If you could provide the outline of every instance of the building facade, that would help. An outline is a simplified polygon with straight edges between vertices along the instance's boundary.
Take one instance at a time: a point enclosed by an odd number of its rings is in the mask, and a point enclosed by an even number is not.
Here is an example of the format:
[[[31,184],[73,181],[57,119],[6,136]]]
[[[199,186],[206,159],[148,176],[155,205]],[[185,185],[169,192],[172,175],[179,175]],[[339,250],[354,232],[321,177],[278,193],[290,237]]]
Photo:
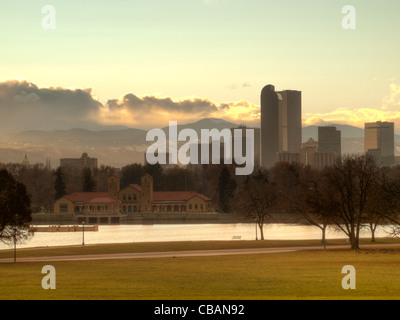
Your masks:
[[[379,164],[386,165],[393,165],[395,161],[394,142],[394,122],[382,122],[378,122],[370,123],[365,123],[364,149],[366,154],[373,156]]]
[[[274,85],[268,85],[261,91],[261,167],[268,168],[273,166],[279,157],[278,153],[299,153],[302,141],[302,121],[301,117],[302,111],[302,96],[301,91],[292,90],[276,91]]]
[[[275,91],[275,87],[272,85],[267,85],[262,89],[261,96],[261,166],[265,168],[269,168],[273,166],[276,162],[277,153],[279,152],[279,106],[278,97]]]
[[[283,152],[278,152],[276,156],[276,162],[281,162],[296,163],[300,163],[300,156],[299,152],[295,153]]]
[[[277,156],[277,162],[299,163],[305,166],[309,166],[315,169],[322,169],[326,167],[333,166],[337,159],[337,154],[334,152],[319,152],[318,147],[318,142],[310,138],[309,140],[302,144],[302,148],[296,153],[283,152],[279,152]]]
[[[89,168],[93,170],[94,169],[98,167],[98,162],[97,158],[93,158],[89,157],[87,153],[83,153],[81,157],[82,158],[64,158],[60,159],[60,167],[66,167],[75,168],[79,170],[81,170],[84,168]]]
[[[331,127],[327,126],[325,127],[318,127],[318,151],[322,153],[335,153],[339,158],[341,155],[341,131],[336,128],[337,127]]]
[[[144,175],[141,180],[141,185],[131,184],[119,191],[118,198],[121,202],[121,211],[124,213],[135,213],[139,212],[143,213],[147,213],[151,212],[156,213],[208,213],[213,211],[212,200],[204,195],[201,194],[194,191],[153,191],[153,178],[149,175]],[[117,178],[113,183],[115,184],[114,189],[118,188],[119,182]]]
[[[116,215],[134,213],[148,213],[152,212],[163,213],[208,213],[213,211],[212,203],[211,199],[201,194],[194,191],[153,191],[153,178],[149,175],[142,176],[141,185],[131,184],[120,191],[120,178],[114,174],[108,180],[108,192],[78,192],[67,195],[57,200],[54,205],[54,213],[58,214],[67,213],[72,213],[85,216],[96,215]]]
[[[115,198],[110,196],[108,192],[77,192],[67,195],[57,200],[54,205],[54,213],[59,214],[67,213],[84,214],[116,214],[120,213],[120,201]]]
[[[277,91],[279,107],[279,152],[287,152],[294,153],[299,152],[302,144],[302,134],[301,103],[301,92],[293,90],[287,90],[278,92]]]

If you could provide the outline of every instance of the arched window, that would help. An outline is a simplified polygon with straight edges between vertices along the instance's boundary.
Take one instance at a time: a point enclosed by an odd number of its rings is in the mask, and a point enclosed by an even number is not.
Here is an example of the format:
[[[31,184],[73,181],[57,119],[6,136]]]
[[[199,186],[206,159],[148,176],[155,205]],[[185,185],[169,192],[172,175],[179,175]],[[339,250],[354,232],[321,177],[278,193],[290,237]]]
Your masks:
[[[180,206],[176,205],[174,207],[174,212],[179,212],[179,207]]]

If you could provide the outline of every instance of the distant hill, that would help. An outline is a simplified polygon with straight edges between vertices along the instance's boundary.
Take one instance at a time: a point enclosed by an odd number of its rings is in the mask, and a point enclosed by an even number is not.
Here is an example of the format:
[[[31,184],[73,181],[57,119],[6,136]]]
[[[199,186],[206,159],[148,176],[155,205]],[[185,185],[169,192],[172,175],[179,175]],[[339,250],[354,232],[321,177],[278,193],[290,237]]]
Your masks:
[[[146,130],[116,126],[98,126],[99,130],[92,130],[77,128],[66,130],[43,131],[37,130],[24,131],[13,135],[0,134],[0,162],[12,162],[21,163],[26,153],[31,163],[45,163],[49,157],[53,167],[58,167],[60,158],[79,158],[85,151],[91,157],[98,158],[99,164],[111,165],[118,168],[136,162],[143,163],[145,153],[150,143],[146,141]],[[364,146],[364,129],[346,125],[335,125],[342,133],[342,153],[362,153]],[[235,128],[239,125],[221,119],[207,118],[193,123],[183,124],[178,124],[178,130],[185,128],[193,129],[199,134],[201,129],[214,129]],[[318,139],[318,126],[307,126],[302,129],[303,141],[309,138]],[[400,152],[400,136],[396,135],[395,139],[398,154]],[[168,132],[168,126],[162,129]]]
[[[364,129],[348,125],[345,125],[333,124],[328,126],[335,126],[339,131],[340,129],[341,133],[342,138],[364,138]],[[303,139],[313,138],[313,139],[317,140],[318,138],[318,126],[307,126],[302,128],[302,135]],[[326,126],[328,125],[323,125]]]
[[[74,144],[77,143],[81,144],[84,143],[88,143],[96,145],[113,142],[121,142],[132,143],[132,139],[140,136],[145,135],[146,131],[138,129],[134,129],[126,128],[128,129],[108,130],[94,131],[77,128],[68,130],[46,131],[30,130],[32,131],[24,131],[13,136],[11,139],[17,141],[27,143],[37,143],[42,142]]]
[[[118,168],[136,162],[143,163],[145,151],[150,143],[146,141],[146,130],[125,127],[121,126],[109,127],[100,126],[98,130],[90,130],[78,128],[66,130],[43,131],[39,130],[34,130],[24,131],[14,135],[8,136],[0,136],[0,162],[6,163],[9,162],[21,163],[26,153],[31,163],[45,163],[49,157],[53,167],[58,167],[60,158],[79,158],[85,151],[91,157],[98,158],[99,164],[103,164],[113,166]],[[178,130],[185,128],[191,128],[195,130],[199,133],[201,129],[213,129],[234,128],[238,126],[222,119],[209,118],[200,120],[196,122],[182,125],[178,124]],[[167,126],[164,130],[168,130]]]
[[[227,128],[234,128],[238,127],[238,125],[224,120],[222,119],[210,118],[205,118],[193,123],[186,124],[180,125],[178,121],[178,131],[183,129],[186,128],[194,129],[198,134],[201,132],[201,129],[216,129],[221,130]],[[168,127],[164,127],[166,128],[163,128],[164,131],[168,131]]]

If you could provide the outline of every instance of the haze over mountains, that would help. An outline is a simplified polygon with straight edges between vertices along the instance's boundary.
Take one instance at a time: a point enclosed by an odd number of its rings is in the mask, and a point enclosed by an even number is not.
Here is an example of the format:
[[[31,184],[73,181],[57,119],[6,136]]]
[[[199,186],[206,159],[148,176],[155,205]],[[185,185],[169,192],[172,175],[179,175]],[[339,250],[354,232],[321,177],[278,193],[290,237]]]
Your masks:
[[[59,166],[59,158],[79,158],[85,151],[91,157],[98,158],[99,165],[105,164],[118,168],[136,162],[143,163],[145,151],[151,143],[146,141],[146,130],[116,126],[100,126],[97,131],[78,128],[66,130],[55,130],[51,131],[33,130],[25,131],[15,134],[8,134],[0,133],[0,162],[6,163],[11,162],[21,163],[26,153],[32,164],[37,163],[45,163],[49,157],[53,168]],[[342,153],[362,153],[364,145],[364,129],[346,125],[335,125],[339,129],[342,133]],[[207,118],[193,123],[178,125],[178,130],[189,127],[199,133],[201,129],[214,129],[235,128],[239,125],[221,119]],[[309,138],[318,139],[318,125],[303,127],[302,133],[304,141]],[[400,154],[400,136],[396,135],[395,140],[398,154]],[[325,122],[324,125],[334,125]],[[168,130],[168,127],[163,129]]]

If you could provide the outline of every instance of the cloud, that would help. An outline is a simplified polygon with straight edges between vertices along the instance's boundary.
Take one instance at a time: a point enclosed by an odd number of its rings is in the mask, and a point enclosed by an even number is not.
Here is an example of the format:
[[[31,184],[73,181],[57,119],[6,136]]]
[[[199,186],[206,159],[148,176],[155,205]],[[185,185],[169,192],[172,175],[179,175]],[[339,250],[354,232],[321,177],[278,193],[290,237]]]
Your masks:
[[[400,86],[393,83],[389,85],[390,93],[382,99],[382,105],[375,108],[359,108],[355,109],[347,108],[338,108],[330,112],[324,113],[307,113],[303,114],[303,125],[312,125],[318,123],[322,120],[326,122],[340,124],[347,124],[363,128],[365,123],[380,121],[387,121],[395,123],[395,129],[400,130]]]
[[[386,110],[393,109],[399,109],[400,105],[400,85],[398,85],[393,83],[391,84],[390,85],[390,91],[389,95],[383,98],[382,107],[382,109]]]
[[[259,127],[260,123],[260,106],[245,100],[221,102],[217,102],[201,97],[189,97],[178,99],[153,95],[140,96],[129,93],[120,98],[109,99],[104,105],[93,95],[92,89],[74,89],[58,87],[41,88],[34,84],[24,80],[9,80],[0,83],[0,131],[19,131],[31,129],[46,130],[75,128],[96,129],[103,125],[124,125],[130,127],[145,129],[166,127],[169,121],[176,121],[180,124],[195,122],[203,118],[220,118],[233,123]],[[303,113],[303,125],[321,124],[325,122],[341,124],[348,124],[363,127],[365,122],[382,121],[394,121],[396,129],[400,129],[400,85],[392,83],[389,88],[387,96],[383,97],[381,106],[374,108],[338,108],[332,111],[323,113]],[[243,83],[244,87],[250,84]]]
[[[51,87],[41,88],[34,84],[25,80],[8,80],[0,83],[0,130],[4,131],[41,130],[47,130],[77,128],[93,129],[103,125],[125,125],[131,127],[146,129],[166,126],[170,120],[175,120],[182,124],[197,121],[203,118],[222,118],[228,121],[250,125],[259,122],[259,107],[243,100],[241,101],[217,103],[205,98],[193,97],[178,99],[149,95],[140,97],[132,93],[127,94],[119,99],[110,99],[104,106],[93,94],[92,89],[73,89],[58,87]]]
[[[252,123],[259,120],[259,107],[246,101],[242,101],[221,103],[217,103],[204,98],[192,97],[178,100],[174,100],[168,97],[145,96],[139,97],[133,94],[128,94],[120,99],[113,99],[108,101],[105,107],[100,110],[99,118],[101,123],[108,124],[124,124],[131,127],[144,128],[163,127],[168,125],[168,121],[175,120],[181,123],[195,122],[202,118],[221,118],[236,123]]]
[[[65,128],[85,123],[90,120],[93,115],[97,113],[102,104],[93,98],[91,89],[69,89],[58,87],[40,88],[34,84],[24,80],[8,80],[4,82],[0,82],[0,126],[2,130],[15,131],[30,129],[48,129]]]
[[[303,123],[306,125],[311,125],[320,122],[322,118],[323,121],[332,123],[343,124],[348,124],[360,127],[363,127],[365,122],[388,121],[395,122],[399,122],[400,118],[400,111],[394,111],[378,109],[370,108],[348,109],[350,108],[339,108],[331,112],[325,113],[311,114],[307,113],[303,115]]]

